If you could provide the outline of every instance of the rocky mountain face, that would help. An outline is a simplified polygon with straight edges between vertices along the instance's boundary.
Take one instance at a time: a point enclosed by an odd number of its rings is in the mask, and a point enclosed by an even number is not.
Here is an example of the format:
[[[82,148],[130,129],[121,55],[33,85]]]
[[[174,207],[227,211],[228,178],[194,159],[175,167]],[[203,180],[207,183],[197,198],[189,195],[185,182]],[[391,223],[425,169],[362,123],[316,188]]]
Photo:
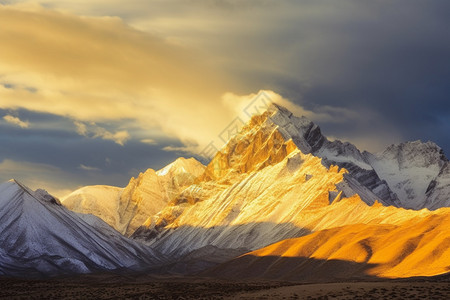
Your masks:
[[[431,209],[438,209],[441,207],[450,207],[450,162],[446,161],[444,164],[438,174],[430,183],[427,188],[426,193],[427,198],[426,199],[425,207],[429,207]]]
[[[432,142],[413,141],[390,146],[384,151],[378,154],[373,154],[366,152],[361,153],[359,149],[351,143],[338,141],[330,141],[323,136],[318,126],[304,117],[297,117],[283,107],[273,104],[268,111],[278,111],[270,117],[272,122],[278,126],[280,132],[285,140],[291,139],[304,154],[309,153],[321,158],[324,165],[328,167],[332,165],[336,165],[347,170],[349,175],[346,176],[350,185],[355,180],[370,191],[373,195],[365,193],[358,193],[367,204],[372,204],[375,199],[384,204],[411,209],[420,209],[424,208],[435,209],[448,206],[448,198],[442,190],[433,196],[433,186],[436,181],[444,181],[445,172],[444,168],[448,161],[441,148]],[[441,186],[446,184],[441,182]]]
[[[123,269],[136,270],[143,270],[160,265],[164,260],[162,256],[151,249],[125,237],[95,216],[77,214],[67,209],[56,199],[42,190],[32,191],[15,181],[11,180],[0,185],[0,275],[6,276],[37,277]]]
[[[344,143],[338,140],[330,142],[327,138],[323,136],[319,127],[309,120],[303,117],[296,117],[289,111],[283,107],[273,104],[268,111],[276,111],[271,115],[270,119],[278,128],[285,140],[291,139],[302,153],[309,154],[322,158],[322,163],[327,167],[336,165],[347,170],[350,176],[346,176],[347,184],[351,186],[355,190],[359,190],[361,198],[367,203],[372,205],[376,199],[384,204],[388,205],[401,206],[398,198],[390,189],[385,181],[381,180],[376,172],[368,162],[364,155],[353,145],[348,142]],[[358,185],[355,186],[355,181],[365,188],[363,192]]]
[[[160,211],[173,198],[186,187],[194,183],[197,177],[203,173],[205,167],[199,162],[193,158],[188,159],[180,158],[174,162],[157,172],[150,168],[144,173],[140,173],[137,178],[132,178],[129,183],[125,188],[120,188],[109,186],[87,186],[75,191],[61,200],[64,206],[76,212],[85,213],[89,213],[98,216],[121,233],[129,236],[151,216]]]
[[[317,126],[305,118],[297,118],[285,109],[273,104],[264,114],[253,117],[245,127],[214,157],[196,183],[186,188],[156,215],[148,219],[132,236],[159,251],[172,257],[182,257],[192,251],[210,245],[221,249],[227,248],[255,250],[281,240],[302,236],[325,229],[356,224],[388,224],[398,226],[416,218],[435,214],[429,211],[415,211],[398,208],[402,203],[387,181],[383,180],[371,163],[376,160],[369,153],[362,153],[353,145],[337,141],[331,142],[324,137]]]
[[[441,188],[450,182],[445,176],[445,167],[448,163],[448,159],[445,156],[441,148],[432,142],[423,143],[419,141],[414,141],[390,146],[384,151],[376,155],[366,154],[367,159],[379,176],[387,182],[391,190],[397,195],[400,202],[399,206],[412,209],[419,209],[423,208],[436,209],[440,207],[448,206],[448,196],[443,190],[437,191],[433,188],[439,180]]]

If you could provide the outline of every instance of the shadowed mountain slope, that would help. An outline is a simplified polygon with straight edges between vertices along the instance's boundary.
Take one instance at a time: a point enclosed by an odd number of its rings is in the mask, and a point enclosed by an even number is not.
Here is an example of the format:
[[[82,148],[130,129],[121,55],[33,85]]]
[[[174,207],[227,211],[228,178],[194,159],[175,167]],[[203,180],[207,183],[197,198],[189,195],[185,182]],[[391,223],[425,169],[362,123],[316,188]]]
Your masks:
[[[124,268],[132,270],[143,270],[163,263],[162,257],[153,250],[123,236],[98,218],[91,215],[79,215],[70,211],[61,205],[58,200],[42,190],[32,191],[15,181],[11,180],[0,185],[0,275],[27,277],[34,277],[78,273],[88,273],[96,271],[115,270]]]

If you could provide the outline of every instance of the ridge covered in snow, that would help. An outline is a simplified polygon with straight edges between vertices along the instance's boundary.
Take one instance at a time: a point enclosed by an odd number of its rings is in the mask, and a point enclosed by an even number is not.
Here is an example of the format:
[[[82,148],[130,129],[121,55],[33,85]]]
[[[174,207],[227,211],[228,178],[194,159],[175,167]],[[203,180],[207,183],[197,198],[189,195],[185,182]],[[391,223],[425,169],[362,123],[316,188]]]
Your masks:
[[[442,186],[450,185],[450,182],[445,180],[445,165],[448,161],[441,148],[432,142],[413,141],[390,146],[383,152],[375,155],[367,152],[361,153],[357,147],[350,143],[337,140],[330,141],[322,135],[320,128],[311,121],[304,117],[297,117],[285,108],[273,103],[267,111],[270,115],[270,119],[278,128],[285,140],[291,139],[303,153],[310,153],[321,158],[325,166],[336,165],[346,169],[350,174],[346,176],[350,185],[356,180],[361,185],[368,189],[371,193],[360,193],[361,198],[368,203],[373,203],[373,194],[377,200],[386,205],[390,205],[412,209],[420,209],[424,208],[435,209],[448,206],[448,198]],[[439,192],[433,193],[433,185],[439,181],[441,182]]]
[[[445,178],[445,166],[449,163],[441,148],[432,142],[413,141],[390,146],[384,151],[375,155],[367,155],[368,160],[380,177],[386,180],[391,190],[396,193],[400,201],[400,206],[405,208],[418,209],[424,208],[435,209],[442,207],[449,206],[449,201],[447,196],[450,191],[445,192],[441,194],[433,189],[433,184],[438,181],[442,182],[440,186],[450,185],[449,177]]]
[[[186,159],[182,157],[157,172],[151,169],[139,174],[138,178],[132,178],[125,188],[121,188],[109,186],[89,186],[81,188],[66,196],[62,200],[63,205],[74,211],[82,213],[89,213],[98,216],[121,233],[126,235],[130,235],[150,217],[160,211],[167,203],[186,187],[192,184],[199,175],[203,173],[205,167],[199,162],[193,158]]]
[[[58,200],[42,190],[32,191],[13,179],[0,185],[0,275],[27,277],[36,277],[121,269],[142,270],[157,266],[163,262],[162,256],[151,249],[125,237],[96,217],[89,215],[79,215],[63,207]]]

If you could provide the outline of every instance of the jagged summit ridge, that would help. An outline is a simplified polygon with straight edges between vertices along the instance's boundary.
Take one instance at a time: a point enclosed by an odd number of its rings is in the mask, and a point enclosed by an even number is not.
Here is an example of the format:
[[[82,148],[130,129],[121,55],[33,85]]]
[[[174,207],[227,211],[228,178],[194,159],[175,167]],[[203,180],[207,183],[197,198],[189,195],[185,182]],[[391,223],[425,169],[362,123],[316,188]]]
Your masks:
[[[266,122],[272,122],[285,141],[290,140],[305,154],[310,153],[321,158],[325,166],[336,165],[349,171],[346,176],[347,184],[354,190],[359,190],[362,198],[368,203],[373,203],[375,199],[386,205],[391,205],[413,209],[429,208],[434,209],[448,205],[444,186],[447,186],[447,179],[441,178],[446,176],[440,174],[448,161],[440,147],[431,141],[424,143],[420,141],[406,142],[390,146],[384,151],[378,154],[372,154],[368,152],[363,153],[354,145],[348,142],[343,142],[338,140],[330,141],[322,134],[320,127],[305,117],[298,117],[294,115],[287,109],[273,102],[261,116],[267,116]],[[439,182],[440,190],[433,195],[435,184]],[[354,184],[357,182],[363,186],[363,190]],[[253,126],[252,120],[249,127]]]
[[[9,183],[13,186],[14,186],[33,197],[33,198],[48,202],[54,204],[61,205],[61,204],[60,200],[47,192],[46,190],[42,189],[38,189],[34,191],[29,188],[25,185],[16,179],[12,178],[3,184]]]
[[[353,144],[346,142],[344,143],[338,140],[334,141],[329,141],[322,133],[320,127],[304,116],[298,117],[282,106],[272,103],[264,113],[259,116],[254,116],[247,126],[243,127],[243,132],[247,131],[252,132],[262,119],[268,128],[278,132],[282,137],[285,142],[290,141],[304,154],[311,154],[321,158],[326,167],[336,165],[349,171],[350,176],[346,176],[347,186],[347,192],[353,191],[348,196],[358,191],[363,200],[372,205],[377,200],[386,205],[390,205],[399,206],[399,201],[397,197],[391,190],[385,181],[379,178],[379,177],[362,153]]]
[[[278,126],[280,132],[286,140],[292,139],[293,141],[302,152],[306,154],[314,152],[321,148],[326,139],[322,134],[319,126],[315,124],[307,118],[303,116],[299,117],[295,116],[287,109],[277,104],[273,103],[269,107],[266,112],[270,115],[268,119]]]

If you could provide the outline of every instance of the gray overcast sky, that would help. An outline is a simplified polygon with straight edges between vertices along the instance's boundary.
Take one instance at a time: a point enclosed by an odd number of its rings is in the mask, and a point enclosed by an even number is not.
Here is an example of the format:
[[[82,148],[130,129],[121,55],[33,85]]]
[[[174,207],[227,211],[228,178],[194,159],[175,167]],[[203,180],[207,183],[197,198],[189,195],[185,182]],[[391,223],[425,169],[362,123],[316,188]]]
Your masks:
[[[433,140],[449,154],[450,106],[450,2],[445,0],[299,1],[161,1],[101,1],[49,1],[0,1],[0,140],[0,181],[15,177],[36,188],[41,186],[60,196],[82,185],[95,184],[126,185],[130,177],[150,167],[159,169],[179,156],[190,156],[201,151],[231,121],[242,113],[242,108],[261,90],[269,91],[274,100],[292,107],[315,121],[327,136],[353,142],[362,149],[380,151],[390,144],[410,140]]]

